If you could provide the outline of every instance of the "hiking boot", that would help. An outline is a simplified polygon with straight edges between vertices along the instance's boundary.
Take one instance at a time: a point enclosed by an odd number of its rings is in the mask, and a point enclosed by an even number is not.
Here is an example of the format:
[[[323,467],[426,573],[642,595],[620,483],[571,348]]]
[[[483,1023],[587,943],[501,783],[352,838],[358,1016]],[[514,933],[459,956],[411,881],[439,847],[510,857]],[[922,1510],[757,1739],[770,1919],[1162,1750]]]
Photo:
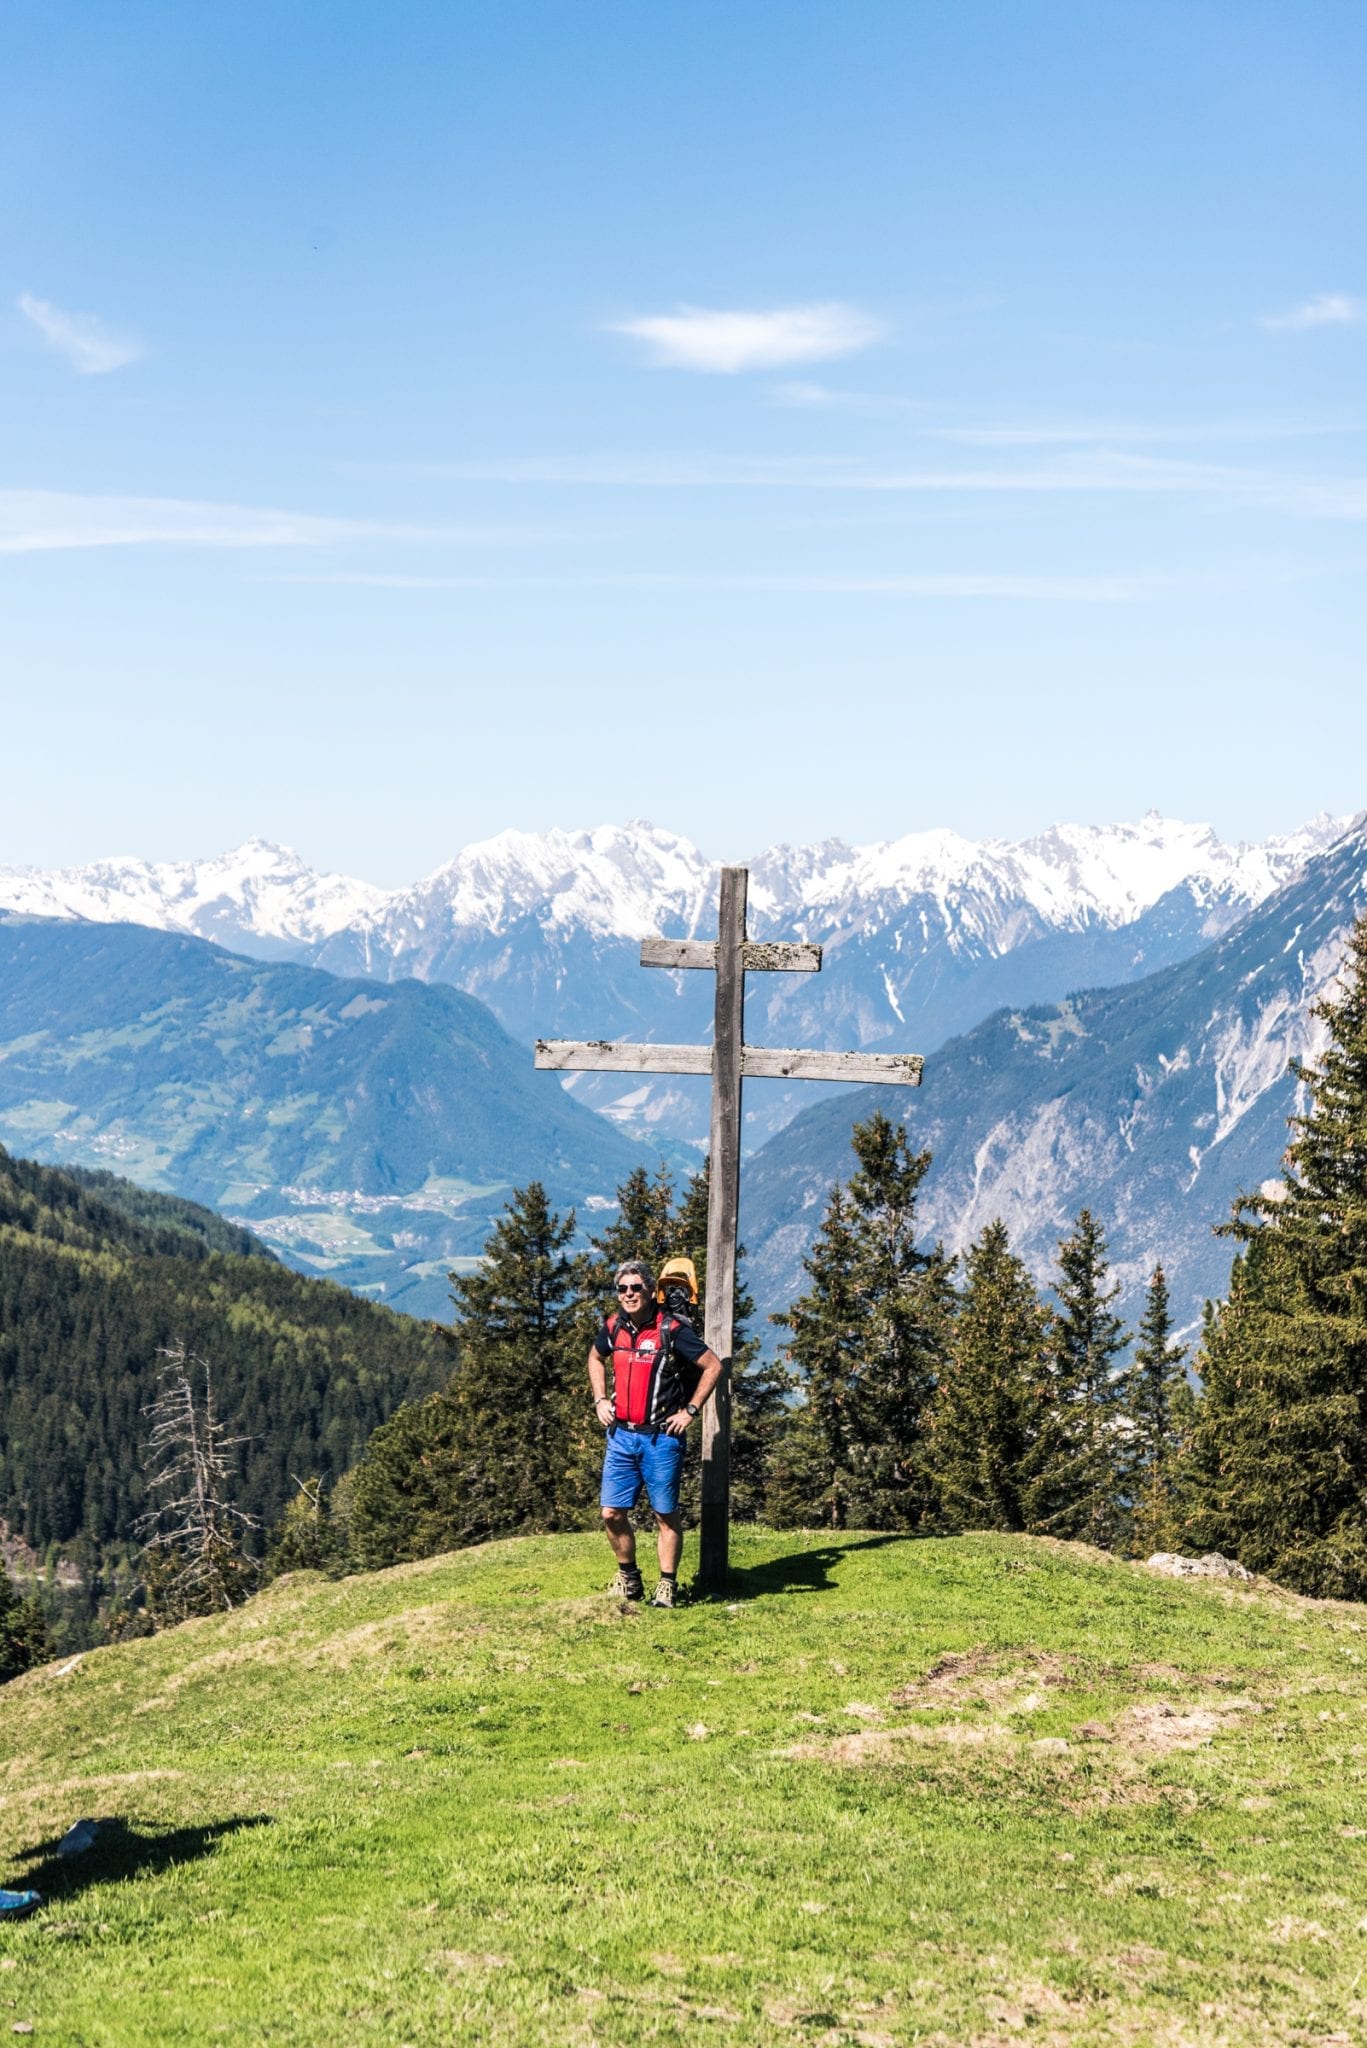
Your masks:
[[[652,1608],[674,1608],[677,1600],[677,1588],[674,1580],[662,1578],[657,1585],[649,1603]]]
[[[641,1602],[644,1598],[644,1588],[640,1570],[632,1568],[620,1568],[608,1589],[611,1594],[631,1602]]]

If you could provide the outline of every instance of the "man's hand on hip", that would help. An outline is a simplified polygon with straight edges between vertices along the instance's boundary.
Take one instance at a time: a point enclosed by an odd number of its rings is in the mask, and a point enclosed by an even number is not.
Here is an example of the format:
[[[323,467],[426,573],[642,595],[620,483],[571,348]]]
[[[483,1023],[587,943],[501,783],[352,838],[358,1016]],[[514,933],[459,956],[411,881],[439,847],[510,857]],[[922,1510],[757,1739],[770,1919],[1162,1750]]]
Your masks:
[[[687,1407],[677,1411],[668,1417],[664,1424],[664,1431],[673,1436],[684,1436],[693,1417]]]

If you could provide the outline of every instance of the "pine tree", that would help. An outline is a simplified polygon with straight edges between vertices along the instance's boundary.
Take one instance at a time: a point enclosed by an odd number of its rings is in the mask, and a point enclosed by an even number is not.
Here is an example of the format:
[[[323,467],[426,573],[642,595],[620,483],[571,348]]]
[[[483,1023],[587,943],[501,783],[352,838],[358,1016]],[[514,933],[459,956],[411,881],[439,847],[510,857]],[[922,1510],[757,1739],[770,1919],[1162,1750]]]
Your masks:
[[[1187,1350],[1170,1342],[1173,1324],[1165,1273],[1160,1263],[1151,1276],[1132,1364],[1126,1377],[1124,1405],[1130,1428],[1127,1477],[1130,1500],[1130,1531],[1132,1547],[1139,1556],[1147,1555],[1167,1541],[1173,1517],[1173,1467],[1180,1442],[1184,1411],[1189,1405],[1184,1367]]]
[[[926,1414],[945,1361],[955,1302],[952,1283],[953,1263],[939,1246],[925,1253],[916,1244],[916,1197],[932,1160],[929,1152],[912,1153],[905,1126],[879,1111],[852,1129],[851,1140],[859,1165],[847,1188],[856,1246],[854,1279],[858,1297],[863,1360],[852,1390],[851,1419],[854,1464],[859,1477],[859,1519],[864,1527],[923,1527],[935,1514],[937,1493],[926,1469]]]
[[[783,1521],[882,1528],[923,1527],[936,1513],[936,1489],[926,1470],[926,1415],[944,1359],[954,1307],[952,1264],[940,1247],[925,1253],[916,1244],[916,1201],[931,1155],[912,1152],[904,1126],[877,1112],[850,1133],[858,1166],[849,1183],[834,1189],[816,1245],[804,1264],[812,1285],[784,1316],[773,1319],[791,1332],[787,1348],[803,1398],[774,1455],[768,1514]]]
[[[572,1264],[564,1249],[576,1230],[573,1211],[562,1219],[550,1208],[543,1185],[535,1181],[514,1193],[494,1228],[478,1271],[454,1279],[455,1333],[460,1361],[450,1389],[460,1542],[473,1543],[497,1535],[559,1526],[561,1491],[568,1460],[573,1411],[583,1408],[582,1367],[574,1373],[564,1338],[572,1315]]]
[[[1056,1399],[1041,1449],[1047,1447],[1051,1469],[1040,1473],[1040,1507],[1051,1533],[1110,1547],[1117,1534],[1124,1440],[1119,1421],[1124,1384],[1115,1364],[1127,1341],[1127,1332],[1112,1306],[1120,1291],[1118,1285],[1108,1286],[1107,1246],[1102,1229],[1090,1210],[1084,1207],[1058,1253],[1059,1272],[1050,1341]]]
[[[780,1525],[810,1524],[846,1528],[857,1483],[853,1468],[855,1445],[851,1424],[854,1384],[863,1361],[863,1333],[859,1325],[858,1244],[849,1196],[839,1182],[832,1191],[817,1238],[802,1263],[811,1286],[775,1323],[788,1331],[786,1354],[796,1372],[803,1403],[775,1451],[768,1511]]]
[[[330,1495],[322,1480],[316,1476],[296,1483],[296,1490],[272,1533],[265,1566],[265,1576],[272,1579],[283,1574],[302,1570],[333,1571],[340,1567],[338,1532],[333,1528]]]
[[[1312,1014],[1328,1027],[1328,1044],[1318,1065],[1292,1062],[1309,1100],[1292,1121],[1282,1195],[1243,1197],[1225,1230],[1239,1241],[1228,1298],[1216,1311],[1198,1362],[1204,1385],[1188,1448],[1179,1465],[1186,1544],[1220,1548],[1301,1593],[1359,1599],[1367,1595],[1367,922],[1364,917],[1351,934],[1339,990],[1317,1003]]]
[[[389,1420],[374,1431],[358,1466],[339,1483],[332,1506],[342,1555],[363,1570],[378,1569],[453,1549],[466,1540],[454,1402],[448,1389],[421,1400],[404,1403]]]
[[[46,1661],[53,1653],[47,1620],[37,1598],[21,1596],[10,1580],[0,1559],[0,1684]]]
[[[1050,1347],[1050,1318],[1023,1263],[1011,1250],[1006,1225],[999,1220],[988,1225],[965,1257],[965,1283],[950,1339],[949,1354],[930,1413],[929,1459],[946,1522],[952,1527],[1020,1532],[1040,1529],[1052,1514],[1056,1402]]]

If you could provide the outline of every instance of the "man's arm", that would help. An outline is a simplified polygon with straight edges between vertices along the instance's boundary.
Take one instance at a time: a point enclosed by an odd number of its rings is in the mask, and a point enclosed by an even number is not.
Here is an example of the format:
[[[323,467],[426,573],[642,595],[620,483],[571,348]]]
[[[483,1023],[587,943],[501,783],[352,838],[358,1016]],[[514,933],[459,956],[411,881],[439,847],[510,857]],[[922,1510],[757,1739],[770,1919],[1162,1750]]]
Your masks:
[[[605,1428],[612,1419],[611,1413],[606,1419],[600,1414],[604,1404],[611,1410],[612,1405],[606,1393],[606,1380],[605,1361],[595,1342],[589,1349],[587,1364],[588,1376],[594,1403],[594,1409],[599,1421]]]
[[[705,1347],[697,1362],[700,1367],[700,1377],[692,1399],[692,1407],[700,1411],[711,1394],[722,1372],[722,1362],[714,1352]],[[667,1418],[663,1428],[671,1435],[682,1435],[687,1429],[692,1418],[686,1405]]]

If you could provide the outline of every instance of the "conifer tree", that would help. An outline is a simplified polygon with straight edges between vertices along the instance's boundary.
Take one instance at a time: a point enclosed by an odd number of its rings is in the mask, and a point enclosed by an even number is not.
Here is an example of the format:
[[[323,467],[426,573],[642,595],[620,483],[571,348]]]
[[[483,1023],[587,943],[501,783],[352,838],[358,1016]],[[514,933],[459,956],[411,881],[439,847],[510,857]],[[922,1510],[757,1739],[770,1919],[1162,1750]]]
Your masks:
[[[1051,1533],[1111,1547],[1118,1529],[1124,1438],[1118,1424],[1125,1385],[1115,1366],[1128,1336],[1112,1305],[1120,1292],[1118,1285],[1108,1285],[1107,1245],[1101,1227],[1089,1209],[1079,1212],[1072,1233],[1059,1244],[1055,1310],[1051,1325],[1050,1348],[1055,1384],[1055,1403],[1040,1447],[1048,1452],[1048,1470],[1041,1468],[1039,1500]]]
[[[858,1166],[849,1183],[834,1189],[816,1245],[804,1264],[812,1285],[777,1323],[791,1331],[787,1349],[804,1400],[789,1422],[775,1455],[768,1513],[777,1520],[884,1528],[920,1527],[935,1514],[935,1490],[925,1463],[926,1413],[944,1357],[953,1308],[952,1263],[939,1247],[924,1253],[916,1244],[916,1201],[931,1155],[911,1151],[905,1128],[877,1111],[850,1135]]]
[[[851,1412],[854,1383],[863,1360],[863,1334],[859,1326],[858,1247],[848,1193],[838,1182],[830,1195],[820,1231],[802,1265],[811,1284],[801,1298],[773,1321],[788,1332],[786,1354],[796,1373],[803,1404],[782,1436],[773,1461],[768,1512],[781,1525],[807,1524],[846,1528],[856,1487]]]
[[[331,1497],[322,1480],[316,1476],[296,1483],[296,1490],[272,1533],[264,1572],[269,1579],[300,1570],[331,1571],[339,1566],[339,1541],[332,1524]]]
[[[37,1598],[21,1596],[10,1580],[0,1559],[0,1684],[42,1663],[54,1653],[46,1619]]]
[[[1338,990],[1315,1005],[1313,1013],[1328,1028],[1328,1043],[1318,1065],[1292,1062],[1309,1100],[1292,1121],[1282,1196],[1242,1197],[1226,1230],[1239,1241],[1228,1298],[1216,1311],[1198,1362],[1204,1385],[1187,1451],[1180,1462],[1186,1544],[1220,1548],[1301,1593],[1359,1599],[1367,1595],[1367,923],[1364,917],[1352,931]]]
[[[346,1539],[358,1563],[370,1568],[510,1534],[565,1526],[564,1482],[576,1409],[582,1406],[581,1372],[572,1375],[566,1333],[572,1310],[572,1264],[564,1249],[576,1228],[573,1212],[562,1219],[549,1205],[543,1185],[536,1181],[514,1192],[492,1231],[480,1269],[468,1276],[453,1276],[458,1364],[449,1385],[423,1401],[406,1403],[372,1436],[348,1489]]]
[[[1125,1382],[1125,1407],[1130,1430],[1127,1474],[1132,1548],[1142,1557],[1167,1542],[1173,1515],[1173,1470],[1188,1393],[1184,1367],[1187,1350],[1171,1342],[1173,1324],[1166,1278],[1161,1262],[1152,1272],[1132,1363]]]
[[[460,1485],[461,1474],[454,1402],[449,1388],[421,1400],[403,1403],[391,1418],[373,1432],[360,1463],[339,1484],[333,1505],[334,1521],[342,1522],[340,1510],[343,1494],[346,1508],[344,1533],[339,1529],[339,1546],[343,1559],[364,1570],[378,1569],[453,1549],[466,1540]]]
[[[931,1409],[930,1462],[946,1521],[952,1528],[1039,1531],[1050,1520],[1057,1441],[1049,1316],[1022,1261],[1011,1250],[1006,1225],[999,1220],[988,1225],[966,1254],[965,1281],[949,1344],[949,1356]]]
[[[925,1466],[926,1413],[944,1364],[955,1301],[952,1285],[953,1263],[939,1246],[925,1253],[916,1244],[916,1199],[932,1159],[929,1151],[912,1152],[905,1127],[879,1111],[854,1127],[850,1139],[859,1164],[847,1187],[856,1246],[854,1273],[863,1359],[852,1389],[851,1420],[863,1526],[918,1528],[934,1515],[937,1496]]]
[[[565,1250],[576,1228],[573,1211],[561,1219],[550,1206],[542,1183],[534,1181],[515,1192],[491,1234],[480,1268],[453,1281],[459,1363],[450,1388],[461,1541],[469,1543],[518,1530],[557,1527],[573,1407],[583,1407],[581,1376],[569,1371],[564,1338],[572,1313],[572,1263]]]

